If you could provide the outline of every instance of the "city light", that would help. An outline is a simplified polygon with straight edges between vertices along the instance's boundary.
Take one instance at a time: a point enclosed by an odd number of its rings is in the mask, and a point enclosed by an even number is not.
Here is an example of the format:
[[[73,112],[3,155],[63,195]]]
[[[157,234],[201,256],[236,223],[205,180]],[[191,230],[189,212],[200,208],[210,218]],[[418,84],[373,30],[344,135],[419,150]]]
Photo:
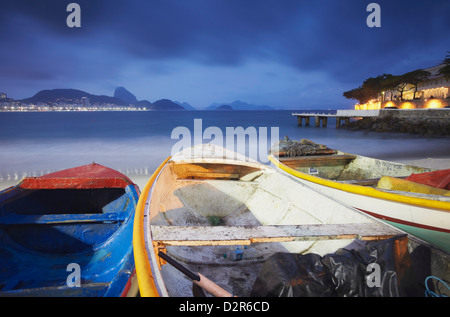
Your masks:
[[[385,103],[370,101],[364,104],[355,104],[355,110],[375,110],[388,108],[409,109],[425,109],[440,108],[444,108],[448,106],[448,102],[441,99],[426,99],[421,102],[417,103],[410,101],[397,102],[389,101]]]
[[[444,108],[445,106],[445,105],[442,100],[438,99],[431,99],[426,101],[424,108]]]
[[[399,109],[416,109],[416,105],[414,103],[410,102],[403,102],[402,104],[401,102]]]

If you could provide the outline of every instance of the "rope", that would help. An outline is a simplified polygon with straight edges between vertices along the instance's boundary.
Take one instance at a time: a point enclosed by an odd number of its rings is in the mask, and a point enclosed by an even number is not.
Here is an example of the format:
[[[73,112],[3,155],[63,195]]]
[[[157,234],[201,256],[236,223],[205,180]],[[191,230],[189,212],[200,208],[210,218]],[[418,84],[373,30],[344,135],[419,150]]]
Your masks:
[[[443,295],[443,294],[440,295],[434,292],[429,289],[427,283],[429,279],[435,279],[439,282],[443,283],[447,288],[448,289],[450,290],[450,288],[445,282],[438,278],[434,276],[428,276],[425,281],[426,288],[425,292],[425,296],[428,297],[448,297],[447,295]]]

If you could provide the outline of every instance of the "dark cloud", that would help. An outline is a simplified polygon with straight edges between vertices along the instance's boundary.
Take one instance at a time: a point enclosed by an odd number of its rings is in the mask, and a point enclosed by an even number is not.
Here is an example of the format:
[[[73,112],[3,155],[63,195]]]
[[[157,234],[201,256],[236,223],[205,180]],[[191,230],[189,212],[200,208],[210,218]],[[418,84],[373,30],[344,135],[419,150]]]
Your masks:
[[[19,0],[1,2],[0,17],[0,40],[3,45],[0,51],[0,90],[8,90],[8,79],[41,80],[47,85],[54,79],[69,86],[73,82],[106,80],[109,86],[114,80],[126,85],[127,73],[131,67],[139,68],[151,77],[172,71],[164,67],[172,61],[182,61],[203,67],[239,67],[254,61],[280,64],[302,73],[319,72],[325,77],[351,89],[369,76],[376,76],[382,73],[399,73],[438,64],[450,48],[447,34],[450,34],[450,4],[449,0],[419,1],[375,1],[381,5],[381,28],[369,28],[366,24],[368,1],[342,0],[338,1],[264,0],[170,0],[158,1],[92,0],[72,1],[50,0],[42,1]],[[79,3],[82,10],[82,28],[68,28],[66,6],[71,2]]]
[[[366,24],[366,19],[369,13],[365,11],[369,1],[336,1],[332,2],[316,1],[322,4],[322,10],[313,12],[314,20],[309,28],[305,26],[299,20],[298,27],[291,30],[294,34],[298,32],[298,36],[290,36],[298,41],[290,46],[282,47],[287,58],[300,69],[325,69],[338,79],[348,81],[363,76],[375,76],[383,72],[399,72],[412,70],[418,67],[430,67],[440,62],[436,59],[443,57],[450,44],[445,38],[450,29],[450,20],[446,18],[450,12],[450,2],[446,1],[377,1],[381,7],[381,20],[382,26],[378,28],[369,28]],[[435,50],[435,54],[429,54],[429,48]]]

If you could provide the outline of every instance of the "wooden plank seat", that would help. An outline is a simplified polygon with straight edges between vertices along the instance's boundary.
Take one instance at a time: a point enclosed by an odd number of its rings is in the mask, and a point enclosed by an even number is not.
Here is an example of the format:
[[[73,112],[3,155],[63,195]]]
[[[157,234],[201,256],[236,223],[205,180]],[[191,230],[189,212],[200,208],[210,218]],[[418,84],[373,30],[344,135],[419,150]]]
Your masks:
[[[362,179],[344,180],[338,180],[338,182],[347,184],[351,184],[365,186],[373,186],[377,185],[380,179],[381,178],[375,178],[371,179]],[[404,179],[408,176],[396,176],[396,178],[400,179]]]
[[[127,218],[125,213],[95,213],[93,214],[57,214],[35,215],[20,215],[22,214],[7,215],[0,217],[0,225],[14,225],[37,224],[67,224],[80,223],[103,222],[116,222],[123,221]]]
[[[313,167],[328,166],[333,166],[346,165],[356,158],[356,155],[342,154],[338,154],[334,155],[311,155],[291,157],[279,157],[279,161],[288,166],[303,167],[308,167],[315,166]]]
[[[251,243],[323,240],[348,239],[373,240],[389,238],[398,234],[399,232],[391,228],[374,223],[351,223],[347,224],[321,224],[299,225],[254,226],[159,226],[151,225],[152,238],[155,243],[159,245],[175,246],[222,245],[247,245]]]
[[[203,179],[236,179],[240,176],[239,175],[238,173],[231,173],[211,172],[203,172],[197,171],[199,172],[191,172],[189,173],[189,177]]]
[[[232,165],[221,164],[215,163],[199,163],[195,164],[175,164],[173,167],[174,173],[179,177],[177,178],[192,179],[238,179],[248,174],[259,170],[259,168],[252,167],[248,166]]]
[[[373,186],[377,185],[380,179],[381,178],[376,178],[372,179],[360,179],[348,180],[344,180],[342,181],[338,180],[338,182],[346,184],[350,184],[364,186]]]

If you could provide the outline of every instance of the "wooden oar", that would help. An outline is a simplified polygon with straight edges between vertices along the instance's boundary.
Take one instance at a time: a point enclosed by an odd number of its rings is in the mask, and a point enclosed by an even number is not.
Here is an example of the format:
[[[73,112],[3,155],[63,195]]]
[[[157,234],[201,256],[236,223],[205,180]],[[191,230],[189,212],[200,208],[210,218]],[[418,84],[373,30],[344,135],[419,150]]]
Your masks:
[[[199,286],[197,284],[193,283],[192,286],[192,292],[194,297],[206,297],[206,296],[203,289]]]
[[[158,254],[160,257],[191,279],[194,283],[213,295],[217,297],[233,297],[233,295],[222,288],[201,274],[199,273],[194,273],[183,266],[170,257],[166,254],[160,251]]]

